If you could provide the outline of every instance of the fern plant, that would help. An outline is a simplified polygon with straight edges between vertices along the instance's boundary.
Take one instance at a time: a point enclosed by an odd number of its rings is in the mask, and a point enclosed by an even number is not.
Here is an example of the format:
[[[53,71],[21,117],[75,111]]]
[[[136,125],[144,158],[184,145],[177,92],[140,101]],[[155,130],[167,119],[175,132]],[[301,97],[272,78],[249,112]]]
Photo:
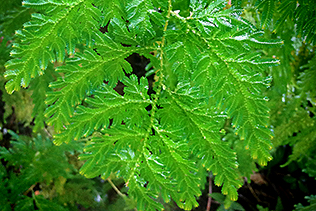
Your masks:
[[[0,170],[0,190],[1,194],[0,203],[1,211],[11,211],[12,209],[22,211],[45,210],[67,211],[74,210],[79,210],[79,206],[85,209],[102,210],[123,210],[122,206],[126,208],[129,205],[127,200],[112,200],[110,204],[106,193],[111,190],[111,186],[100,179],[88,179],[79,174],[78,170],[82,163],[76,159],[82,148],[82,142],[74,142],[57,146],[48,138],[43,135],[38,135],[32,139],[27,136],[19,135],[8,129],[8,134],[12,136],[10,149],[0,146],[0,157],[1,161]],[[118,183],[116,179],[112,181]]]
[[[74,175],[77,171],[74,166],[69,163],[65,152],[72,153],[76,150],[81,150],[81,143],[74,142],[71,144],[55,147],[51,140],[40,135],[30,140],[30,138],[17,135],[12,131],[8,131],[14,141],[11,142],[12,146],[9,150],[4,147],[0,147],[0,159],[6,161],[6,165],[0,164],[0,188],[2,196],[0,200],[1,210],[8,211],[13,207],[18,210],[36,210],[35,206],[41,210],[69,210],[64,207],[71,208],[71,202],[81,201],[79,202],[84,205],[93,202],[93,197],[89,190],[87,191],[78,188],[65,198],[63,191],[70,189],[69,186],[76,179],[81,181],[81,188],[91,187],[92,181],[88,181],[80,175]],[[33,189],[37,186],[41,187],[42,195],[33,193]],[[58,193],[60,199],[56,200],[56,196],[52,201],[46,198],[51,198]],[[73,196],[84,194],[86,199]],[[57,188],[50,188],[49,185],[54,183]],[[49,197],[44,198],[44,195]],[[61,206],[63,203],[65,207]],[[33,197],[28,197],[30,195]]]
[[[286,25],[294,23],[296,24],[295,29],[296,36],[303,37],[306,42],[311,42],[315,43],[316,22],[314,2],[313,0],[286,0],[282,1],[278,0],[255,0],[255,6],[262,12],[261,19],[261,27],[264,28],[268,27],[272,25],[273,31],[275,33],[278,31],[282,31]]]
[[[295,206],[296,209],[294,210],[307,211],[314,210],[316,207],[316,199],[315,195],[310,195],[312,196],[306,196],[305,199],[309,201],[308,202],[311,204],[307,206],[304,206],[300,203],[296,205]]]
[[[113,172],[124,179],[129,190],[127,194],[137,200],[137,210],[162,210],[163,206],[155,200],[160,196],[166,202],[173,200],[183,209],[188,210],[199,205],[196,200],[201,194],[200,188],[204,186],[205,171],[211,171],[215,176],[215,184],[222,187],[222,192],[231,200],[237,200],[237,190],[242,184],[241,178],[248,169],[239,170],[237,159],[245,153],[241,150],[235,150],[222,137],[224,124],[229,120],[235,134],[240,136],[239,145],[249,151],[248,155],[261,165],[265,165],[271,158],[269,151],[272,147],[271,140],[273,135],[269,127],[269,110],[267,106],[267,98],[261,92],[268,86],[271,79],[265,72],[265,68],[280,63],[275,59],[261,59],[262,49],[282,45],[282,40],[266,40],[262,38],[262,32],[240,17],[240,10],[224,9],[226,1],[194,0],[189,1],[131,0],[124,1],[84,0],[67,1],[57,0],[28,0],[23,2],[24,6],[40,12],[32,14],[31,22],[24,23],[24,29],[16,31],[17,40],[14,44],[11,53],[12,59],[6,63],[6,90],[10,93],[31,86],[34,90],[33,94],[37,115],[35,123],[43,127],[43,121],[54,126],[56,133],[54,137],[57,145],[86,137],[85,153],[81,155],[81,159],[86,161],[80,172],[87,177],[100,176],[105,179]],[[135,53],[150,59],[147,75],[154,74],[154,83],[149,83],[147,77],[137,77],[126,58]],[[118,93],[114,88],[119,81],[124,84],[123,94]],[[52,74],[49,70],[52,64],[56,67],[57,74]]]

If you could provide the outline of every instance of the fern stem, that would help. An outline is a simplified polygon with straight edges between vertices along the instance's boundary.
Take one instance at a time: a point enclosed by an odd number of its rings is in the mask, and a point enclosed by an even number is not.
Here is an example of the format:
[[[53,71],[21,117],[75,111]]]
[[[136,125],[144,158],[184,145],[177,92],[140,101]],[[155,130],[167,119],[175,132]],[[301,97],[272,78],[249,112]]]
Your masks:
[[[29,186],[28,190],[23,193],[23,195],[27,196],[27,194],[31,191],[33,191],[33,188],[39,183],[37,183],[33,184],[30,188]]]
[[[210,211],[212,198],[211,196],[212,192],[212,177],[210,174],[209,179],[209,193],[207,205],[206,211]]]
[[[127,196],[118,189],[115,185],[110,178],[105,179],[109,182],[112,187],[116,192],[116,193],[120,196],[125,200],[126,200]],[[138,208],[134,207],[134,210],[137,211],[137,209]]]
[[[169,21],[172,10],[172,5],[171,0],[168,0],[168,12],[166,18],[167,18],[166,23],[164,27],[163,32],[166,32],[167,30],[167,28]],[[161,45],[161,47],[164,47],[165,37],[164,35],[162,38]]]
[[[115,185],[110,178],[105,179],[109,182],[112,187],[117,193],[119,195],[125,199],[125,197],[128,197],[126,195],[121,192],[120,191]]]
[[[163,86],[162,80],[164,76],[162,72],[164,62],[163,58],[163,54],[164,54],[163,48],[165,44],[165,36],[162,36],[162,38],[160,48],[160,67],[156,74],[160,74],[158,77],[157,82],[159,82],[158,84],[158,88],[156,93],[155,98],[153,102],[152,112],[151,121],[151,125],[153,125],[153,123],[155,112],[157,108],[156,106],[158,99],[158,94],[160,93]],[[167,19],[163,30],[164,34],[167,30],[168,25],[170,17],[172,10],[172,4],[171,0],[168,0],[168,12],[166,17]]]
[[[164,76],[162,72],[163,66],[163,53],[164,55],[163,49],[165,42],[165,37],[163,34],[159,49],[160,51],[160,57],[159,55],[160,61],[160,68],[156,71],[158,86],[156,93],[154,96],[154,100],[152,102],[152,107],[150,119],[150,125],[148,126],[146,136],[145,136],[141,146],[139,147],[142,149],[142,153],[140,153],[135,163],[135,165],[126,183],[127,187],[129,183],[129,182],[134,175],[138,166],[138,162],[143,154],[146,150],[146,141],[147,141],[152,129],[154,126],[155,115],[157,108],[157,104],[160,92],[161,92],[163,86],[163,80]],[[166,17],[167,19],[163,30],[164,34],[167,30],[167,28],[172,10],[172,1],[168,0],[168,12]]]
[[[126,200],[127,196],[121,192],[120,191],[115,185],[110,178],[105,179],[109,182],[112,187],[117,193],[119,195],[125,200]],[[137,208],[134,208],[135,211],[137,211]]]

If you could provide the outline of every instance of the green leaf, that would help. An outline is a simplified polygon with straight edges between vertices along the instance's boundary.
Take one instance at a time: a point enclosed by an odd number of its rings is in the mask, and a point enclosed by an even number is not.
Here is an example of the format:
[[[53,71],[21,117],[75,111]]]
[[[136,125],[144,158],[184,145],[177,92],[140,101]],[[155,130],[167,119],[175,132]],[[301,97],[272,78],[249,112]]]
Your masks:
[[[43,75],[48,63],[56,61],[63,62],[65,55],[65,48],[69,54],[73,54],[75,49],[75,45],[80,41],[91,47],[92,41],[98,31],[96,27],[98,19],[101,13],[90,3],[77,0],[70,3],[47,1],[43,1],[38,2],[30,1],[24,1],[23,5],[36,8],[40,7],[47,10],[46,14],[34,13],[30,22],[24,23],[24,30],[16,31],[16,35],[22,40],[19,44],[14,44],[11,54],[14,58],[6,63],[6,71],[5,76],[7,80],[6,88],[9,93],[20,90],[20,87],[26,88],[29,84],[31,79],[39,75]]]
[[[148,88],[146,83],[146,79],[142,78],[139,85],[136,77],[133,74],[130,79],[126,78],[121,81],[128,86],[124,89],[125,95],[123,96],[119,95],[113,88],[113,86],[102,84],[99,89],[95,90],[92,94],[94,96],[84,101],[90,105],[90,107],[78,106],[75,112],[75,116],[70,119],[69,126],[65,126],[61,134],[56,135],[55,139],[55,143],[58,144],[71,141],[73,138],[77,140],[84,136],[85,137],[90,136],[93,132],[103,127],[108,127],[110,124],[109,119],[114,119],[113,125],[119,125],[123,121],[128,125],[132,126],[135,124],[139,124],[146,119],[147,113],[145,109],[151,102],[146,93]]]
[[[17,32],[18,39],[12,52],[13,59],[6,63],[7,92],[12,92],[28,86],[34,77],[32,84],[36,107],[39,111],[36,117],[36,122],[46,120],[57,132],[54,136],[56,144],[60,145],[65,142],[71,144],[74,139],[85,142],[85,151],[80,158],[86,162],[79,172],[90,178],[100,176],[105,179],[112,174],[123,178],[128,188],[128,196],[137,201],[137,210],[162,210],[163,206],[158,202],[160,197],[166,202],[173,200],[182,209],[191,210],[198,205],[197,200],[205,183],[205,171],[211,171],[215,176],[215,184],[222,187],[222,193],[226,195],[225,204],[237,199],[237,190],[242,184],[241,176],[249,176],[250,167],[238,169],[238,162],[251,157],[264,166],[270,158],[272,131],[269,126],[269,110],[265,92],[271,81],[266,68],[277,65],[280,61],[261,57],[265,49],[282,45],[283,41],[263,39],[263,33],[241,17],[241,10],[223,8],[228,4],[225,0],[214,1],[198,0],[171,0],[165,1],[155,0],[101,1],[89,0],[66,1],[56,0],[27,0],[24,5],[38,11],[32,15],[31,21],[24,24],[25,29]],[[221,136],[226,122],[232,122],[233,132],[242,140],[237,144],[231,145],[229,141]],[[142,69],[143,65],[127,63],[136,53],[151,61],[144,73]],[[53,75],[47,67],[51,61],[56,67],[57,72]],[[270,18],[271,8],[265,16]],[[145,79],[142,75],[154,75]],[[250,150],[242,154],[244,148]]]
[[[275,4],[279,1],[277,0],[258,0],[256,3],[257,8],[261,9],[262,8],[261,26],[263,28],[265,28],[269,26],[272,19],[273,19],[273,15],[275,10]]]
[[[146,42],[146,41],[151,39],[152,38],[156,35],[154,31],[150,22],[149,15],[149,10],[154,8],[151,5],[151,0],[133,0],[131,1],[130,1],[126,8],[127,15],[128,25],[129,30],[136,36],[136,40],[139,41]]]

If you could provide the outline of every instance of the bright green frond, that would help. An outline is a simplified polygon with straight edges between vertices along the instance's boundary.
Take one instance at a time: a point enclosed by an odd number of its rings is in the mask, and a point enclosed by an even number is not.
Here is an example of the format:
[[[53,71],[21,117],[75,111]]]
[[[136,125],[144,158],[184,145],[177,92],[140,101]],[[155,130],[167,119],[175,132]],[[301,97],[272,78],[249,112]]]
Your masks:
[[[241,28],[239,33],[229,21],[222,19],[224,13],[219,12],[219,15],[211,14],[213,24],[195,24],[194,21],[186,23],[189,32],[205,43],[205,48],[200,50],[204,53],[197,56],[197,61],[193,70],[192,80],[195,84],[200,86],[201,91],[207,96],[211,96],[216,103],[218,108],[226,113],[229,117],[233,119],[233,126],[236,127],[236,133],[240,135],[240,138],[246,140],[245,145],[246,149],[251,149],[252,158],[260,158],[259,162],[264,165],[270,158],[269,151],[272,147],[271,142],[272,132],[267,128],[269,115],[266,99],[261,95],[261,91],[268,85],[260,73],[264,67],[270,66],[278,63],[278,60],[262,60],[259,53],[253,53],[255,48],[258,48],[281,45],[283,41],[264,41],[254,36],[250,37],[247,30],[251,30],[251,26],[245,23],[245,28]],[[218,26],[222,29],[226,30],[219,30]],[[209,38],[204,38],[207,34]],[[197,30],[194,25],[198,26]],[[184,24],[187,21],[183,20]],[[203,19],[208,17],[206,15]]]
[[[21,42],[13,45],[14,49],[11,51],[11,55],[14,59],[10,60],[6,65],[7,72],[5,74],[7,81],[6,88],[9,93],[19,90],[22,87],[26,87],[30,84],[31,79],[39,75],[43,75],[48,63],[56,61],[63,62],[65,57],[66,49],[69,54],[74,54],[75,46],[79,41],[90,46],[92,45],[92,40],[95,36],[94,34],[98,31],[96,22],[100,16],[99,12],[91,3],[80,0],[67,3],[60,1],[35,1],[26,1],[22,3],[26,6],[47,9],[46,14],[34,13],[30,22],[24,23],[24,30],[16,31],[16,35],[20,38]]]
[[[163,210],[163,206],[157,202],[152,199],[156,199],[158,196],[159,195],[155,195],[148,191],[140,184],[139,179],[136,175],[134,179],[130,181],[129,186],[131,190],[129,193],[135,200],[137,203],[137,210],[143,211],[148,210],[150,211]]]
[[[56,135],[55,139],[55,143],[58,144],[71,141],[73,138],[77,140],[83,137],[89,136],[95,131],[103,127],[108,127],[110,123],[108,119],[114,119],[113,125],[119,125],[123,122],[133,128],[134,124],[142,126],[143,121],[146,122],[147,113],[145,109],[151,102],[148,98],[147,91],[148,87],[144,78],[141,79],[140,85],[133,74],[130,79],[126,78],[122,81],[127,87],[124,88],[125,95],[121,96],[115,91],[111,85],[99,84],[100,88],[90,93],[93,96],[84,101],[89,105],[88,107],[78,106],[74,113],[74,117],[70,119],[68,124],[64,126],[64,130],[61,131],[61,134]],[[59,105],[56,101],[52,107]],[[64,114],[61,107],[60,115]],[[66,96],[63,92],[60,96]],[[48,112],[52,111],[48,107]]]
[[[273,19],[273,15],[276,9],[276,3],[280,0],[257,0],[256,3],[257,8],[262,9],[261,26],[263,28],[267,28],[270,24],[271,20]]]
[[[160,123],[167,128],[181,128],[178,134],[184,134],[188,138],[187,140],[192,152],[200,158],[203,158],[202,163],[205,168],[217,175],[215,180],[217,185],[222,185],[224,182],[223,193],[228,194],[234,200],[238,199],[236,189],[241,185],[238,180],[238,175],[234,170],[238,165],[236,161],[236,156],[233,152],[224,142],[220,141],[219,132],[224,120],[225,116],[216,114],[216,110],[211,109],[207,106],[205,98],[200,98],[198,90],[190,89],[188,84],[184,85],[179,85],[174,92],[167,91],[166,95],[167,95],[166,101],[160,102],[160,104],[163,108],[157,112],[161,118]],[[167,113],[169,118],[165,118]]]
[[[150,22],[150,20],[149,11],[153,9],[152,5],[151,0],[133,0],[128,3],[126,13],[127,11],[127,20],[129,20],[128,27],[131,32],[136,35],[136,40],[140,41],[145,42],[148,40],[153,38],[156,34]]]
[[[160,155],[161,161],[164,166],[169,174],[164,174],[174,183],[173,191],[168,192],[172,198],[182,209],[189,210],[193,207],[199,206],[198,205],[195,198],[201,196],[200,187],[200,178],[196,177],[197,172],[198,170],[195,166],[193,161],[188,160],[189,156],[189,149],[186,142],[179,140],[175,142],[168,138],[169,132],[159,128],[155,128],[161,141],[160,146],[161,153]]]
[[[116,0],[110,0],[112,1],[106,0],[94,0],[93,3],[93,4],[103,12],[104,16],[102,16],[102,22],[101,26],[106,26],[109,22],[111,20],[116,17],[116,18],[123,17],[125,18],[126,16],[125,8],[126,6],[126,1]]]
[[[38,127],[43,127],[43,119],[58,132],[54,136],[56,144],[69,143],[80,139],[86,143],[81,159],[85,162],[80,172],[88,178],[100,176],[106,180],[112,173],[124,179],[128,188],[128,196],[135,199],[138,210],[162,210],[163,206],[158,201],[162,199],[166,202],[174,200],[181,209],[190,210],[198,205],[197,200],[205,183],[205,172],[210,171],[215,175],[215,184],[222,187],[222,193],[228,196],[226,200],[237,200],[237,189],[242,185],[240,177],[249,176],[254,167],[255,160],[264,166],[271,158],[269,151],[271,147],[272,130],[269,126],[269,110],[264,92],[270,84],[271,80],[266,69],[279,63],[277,59],[262,59],[263,49],[282,45],[283,41],[263,39],[263,31],[258,31],[251,23],[240,17],[242,10],[226,9],[227,0],[212,1],[206,0],[130,0],[126,1],[112,0],[28,0],[23,2],[24,6],[40,12],[33,14],[31,21],[24,24],[24,29],[16,32],[18,38],[11,53],[13,59],[6,63],[7,91],[11,93],[21,87],[27,87],[34,78],[31,84],[36,111],[35,122]],[[266,9],[261,23],[265,26],[269,24],[275,1],[262,0],[258,6]],[[151,62],[144,70],[129,63],[136,54]],[[235,140],[230,140],[222,131],[231,125]],[[313,73],[306,71],[301,76],[302,80],[309,81]],[[49,63],[53,63],[56,70],[54,74],[50,71]],[[249,164],[238,169],[239,163],[245,161]],[[245,148],[250,150],[243,153]],[[312,64],[307,68],[314,68]]]
[[[86,50],[84,54],[78,53],[76,57],[67,61],[67,67],[63,66],[57,68],[58,72],[65,74],[65,78],[60,78],[55,82],[54,82],[49,86],[56,91],[48,93],[46,103],[50,105],[46,111],[45,116],[50,117],[48,123],[54,125],[56,130],[60,131],[65,125],[69,124],[69,117],[71,117],[73,113],[73,107],[81,103],[84,97],[100,86],[105,81],[109,81],[109,85],[113,88],[118,80],[122,80],[125,74],[123,70],[124,69],[126,73],[130,73],[131,69],[130,64],[125,61],[124,58],[128,57],[133,51],[127,48],[117,45],[109,38],[102,35],[104,38],[108,38],[106,43],[103,39],[97,46],[97,53],[93,50]],[[89,84],[84,82],[89,81]]]

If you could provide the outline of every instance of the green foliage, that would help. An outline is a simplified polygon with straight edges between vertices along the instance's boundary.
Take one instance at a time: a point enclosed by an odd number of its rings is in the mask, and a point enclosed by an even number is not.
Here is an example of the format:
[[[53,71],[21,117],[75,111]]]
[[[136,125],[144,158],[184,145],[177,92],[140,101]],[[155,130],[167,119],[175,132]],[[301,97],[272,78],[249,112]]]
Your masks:
[[[2,73],[4,69],[4,63],[11,58],[9,56],[10,49],[11,45],[10,47],[9,41],[10,37],[8,36],[3,36],[1,37],[0,38],[0,56],[1,54],[0,61],[0,69]],[[2,79],[2,76],[1,77]]]
[[[308,202],[311,204],[307,206],[304,206],[301,204],[296,205],[295,207],[296,209],[294,210],[305,211],[311,211],[316,209],[316,196],[314,195],[310,195],[312,196],[306,196],[305,199],[309,201]]]
[[[210,196],[215,200],[220,203],[220,205],[217,209],[217,211],[243,211],[245,210],[239,203],[235,202],[229,202],[231,203],[228,209],[227,207],[226,209],[225,204],[227,200],[227,198],[223,195],[219,193],[212,193]]]
[[[305,172],[311,177],[315,177],[315,145],[315,127],[316,123],[315,112],[316,101],[315,86],[316,73],[315,68],[315,23],[314,19],[315,9],[313,1],[294,1],[290,0],[282,1],[270,1],[264,0],[250,3],[244,12],[244,16],[259,27],[263,26],[267,27],[266,31],[274,33],[266,33],[266,37],[270,39],[276,37],[283,39],[285,44],[280,48],[266,51],[269,56],[280,59],[282,65],[272,67],[271,72],[273,79],[272,86],[268,93],[270,99],[269,106],[271,109],[271,122],[275,136],[273,143],[275,147],[282,146],[288,144],[292,147],[292,154],[284,165],[288,165],[295,160],[300,163],[303,172]],[[270,11],[264,7],[279,11],[273,13],[273,18],[268,18],[271,22],[267,24],[267,15]],[[262,11],[262,15],[258,16],[253,15],[254,9],[259,7]],[[242,4],[247,4],[244,0]]]
[[[19,136],[10,130],[9,132],[12,136],[11,146],[9,150],[3,147],[0,148],[0,158],[3,163],[0,167],[0,189],[2,196],[0,199],[1,210],[7,211],[11,210],[11,206],[18,210],[52,210],[63,211],[78,210],[78,204],[86,209],[107,210],[122,210],[122,207],[128,208],[129,204],[133,210],[134,202],[130,199],[116,200],[109,204],[109,198],[104,194],[109,192],[112,188],[108,183],[104,183],[99,180],[90,180],[79,174],[78,169],[82,166],[82,162],[78,162],[77,155],[82,151],[82,143],[76,142],[55,146],[51,140],[40,135],[32,139],[25,136]],[[123,183],[112,176],[112,180],[119,184]]]
[[[240,10],[224,9],[226,2],[221,0],[215,2],[206,0],[176,1],[143,0],[115,1],[78,0],[74,1],[46,0],[28,0],[22,2],[25,7],[39,12],[33,13],[30,21],[24,24],[24,29],[16,31],[17,39],[10,54],[13,58],[6,63],[6,90],[10,93],[31,86],[33,90],[36,131],[44,126],[43,121],[55,127],[55,144],[71,147],[73,139],[77,140],[87,137],[82,160],[86,161],[80,172],[87,177],[95,177],[100,175],[104,180],[114,173],[124,179],[128,188],[128,195],[136,200],[138,210],[162,210],[163,206],[158,201],[158,196],[168,203],[172,198],[181,209],[190,210],[198,205],[196,200],[201,194],[201,189],[204,185],[204,172],[211,171],[215,176],[215,184],[222,187],[222,192],[230,200],[237,200],[237,189],[242,186],[241,177],[250,175],[256,161],[261,165],[266,165],[272,158],[269,153],[272,147],[271,139],[273,135],[269,126],[269,112],[268,103],[264,91],[270,84],[271,78],[266,76],[266,69],[279,63],[277,59],[262,58],[262,49],[279,46],[284,42],[274,39],[263,39],[263,32],[257,30],[252,24],[240,17]],[[149,83],[147,77],[136,77],[131,66],[126,60],[133,52],[150,59],[151,72],[155,73],[154,82]],[[232,122],[229,126],[234,134],[240,136],[236,144],[223,140],[221,130],[227,121]],[[118,82],[124,83],[123,95],[114,89]],[[248,164],[238,170],[239,163],[248,160]],[[51,72],[52,65],[56,66],[57,75]],[[10,155],[7,151],[3,156],[10,161]],[[100,27],[104,27],[105,34],[100,31]],[[243,154],[242,149],[249,150]],[[38,174],[43,173],[40,167]]]
[[[261,27],[265,28],[270,26],[272,20],[273,22],[272,27],[273,25],[274,32],[278,31],[282,31],[284,27],[288,24],[288,22],[296,24],[295,33],[296,31],[296,36],[303,37],[307,42],[311,42],[315,43],[316,39],[315,33],[316,31],[316,20],[314,4],[315,2],[312,0],[286,0],[282,1],[278,0],[257,0],[255,6],[262,11],[261,22]]]
[[[5,81],[2,77],[2,81],[0,78],[0,84],[3,85],[1,90],[3,93],[2,98],[4,102],[5,100],[5,107],[4,105],[5,110],[4,115],[4,119],[8,119],[7,118],[14,113],[14,114],[18,122],[19,121],[25,123],[26,127],[32,120],[32,111],[34,106],[32,102],[31,95],[31,93],[26,90],[21,90],[21,92],[17,92],[11,95],[5,92],[4,86],[5,82]]]
[[[278,0],[258,0],[257,2],[256,0],[256,5],[255,5],[258,9],[262,9],[261,23],[261,27],[264,28],[267,26],[269,26],[272,19],[273,19],[273,15],[275,11],[275,6],[277,1],[278,3]]]
[[[53,69],[50,65],[46,70],[46,74],[41,77],[38,77],[34,79],[31,85],[33,103],[34,107],[33,112],[31,116],[34,118],[34,126],[33,131],[38,131],[43,128],[44,128],[44,123],[45,119],[44,114],[46,107],[45,101],[42,100],[46,98],[46,96],[51,89],[49,87],[49,83],[53,81],[55,76],[56,78],[56,74],[54,74]]]
[[[289,82],[293,88],[289,90],[288,89],[286,97],[285,94],[280,98],[275,98],[274,102],[272,101],[271,107],[275,109],[272,110],[273,116],[272,123],[275,127],[275,137],[274,144],[277,146],[287,144],[293,146],[293,152],[286,164],[288,164],[293,161],[301,161],[305,167],[303,167],[303,171],[307,173],[312,177],[316,177],[313,168],[315,165],[315,146],[316,142],[315,135],[315,104],[316,106],[315,97],[315,84],[313,80],[315,73],[315,56],[310,54],[311,50],[305,49],[309,47],[303,45],[295,58],[294,63],[293,61],[294,82]],[[301,61],[302,57],[304,61]]]
[[[31,18],[30,15],[33,11],[29,8],[25,8],[21,7],[21,0],[12,0],[10,1],[5,1],[1,3],[0,14],[0,36],[4,35],[8,35],[10,36],[16,30],[22,27],[23,23],[24,23]]]
[[[11,210],[11,204],[16,204],[16,209],[21,210],[35,210],[34,203],[41,210],[68,210],[58,202],[56,198],[52,202],[46,198],[50,198],[55,194],[59,194],[59,200],[63,200],[63,192],[70,191],[68,187],[74,180],[81,180],[83,188],[91,187],[91,181],[84,181],[80,175],[73,175],[77,170],[68,161],[68,157],[76,151],[81,149],[81,143],[65,144],[59,147],[54,146],[52,141],[39,135],[35,138],[31,139],[27,137],[19,136],[10,130],[9,133],[13,136],[12,146],[9,150],[3,147],[0,148],[0,158],[6,160],[6,167],[11,166],[11,170],[6,171],[1,164],[0,186],[2,196],[0,203],[3,210]],[[71,194],[67,194],[68,200],[64,202],[70,203],[78,202],[86,206],[91,206],[93,201],[87,201],[88,197],[78,200],[78,197],[70,197]],[[26,196],[38,183],[42,190],[42,195],[31,193],[32,197]],[[57,188],[55,190],[48,186],[55,184]],[[73,190],[72,194],[79,193],[80,190]],[[84,193],[86,196],[90,195],[89,190]],[[48,195],[45,199],[43,195]],[[69,204],[68,208],[72,207]]]

